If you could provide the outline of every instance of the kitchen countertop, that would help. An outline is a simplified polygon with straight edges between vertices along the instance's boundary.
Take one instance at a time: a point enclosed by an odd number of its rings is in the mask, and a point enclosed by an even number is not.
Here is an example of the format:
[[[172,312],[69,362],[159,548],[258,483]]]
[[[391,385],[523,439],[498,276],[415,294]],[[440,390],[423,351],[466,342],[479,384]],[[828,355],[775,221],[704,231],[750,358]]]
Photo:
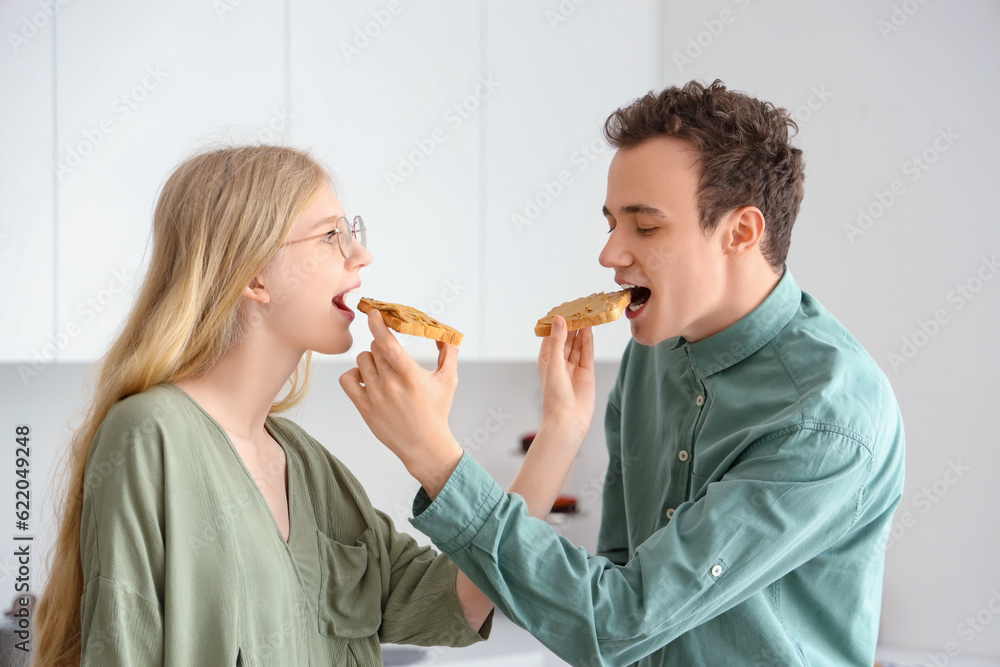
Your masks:
[[[522,667],[564,667],[568,665],[527,632],[497,611],[490,639],[470,647],[460,648],[435,647],[425,648],[384,645],[385,665],[424,665],[439,664],[454,667],[508,667],[513,664]],[[1000,667],[1000,660],[966,655],[962,654],[951,656],[939,651],[880,645],[876,651],[877,660],[882,667],[976,667]],[[422,656],[419,661],[392,662],[396,651],[401,657],[405,654]]]
[[[933,650],[905,648],[881,645],[877,648],[876,655],[881,667],[1000,667],[1000,660],[960,654],[949,657],[941,648]]]
[[[490,639],[468,647],[460,648],[439,647],[419,648],[409,646],[405,647],[386,644],[382,646],[385,665],[447,665],[451,667],[509,667],[514,664],[520,667],[564,667],[569,664],[560,659],[526,631],[515,624],[496,610]],[[393,663],[394,653],[408,652],[412,654],[415,648],[423,653],[423,658],[419,661]]]

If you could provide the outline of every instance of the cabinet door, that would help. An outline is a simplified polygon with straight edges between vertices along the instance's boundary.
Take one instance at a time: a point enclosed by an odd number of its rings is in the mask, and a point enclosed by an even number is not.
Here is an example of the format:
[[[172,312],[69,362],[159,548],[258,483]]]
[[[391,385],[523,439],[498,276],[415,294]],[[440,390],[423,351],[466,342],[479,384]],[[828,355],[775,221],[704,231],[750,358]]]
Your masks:
[[[111,0],[67,4],[59,10],[56,38],[56,185],[59,235],[56,247],[57,329],[73,325],[80,331],[58,358],[67,361],[92,361],[105,351],[130,308],[151,252],[151,219],[157,193],[171,170],[186,156],[208,141],[274,140],[287,125],[284,100],[284,10],[281,3],[184,0],[167,3],[124,3]]]
[[[487,74],[503,82],[505,92],[490,108],[487,136],[486,238],[488,250],[486,272],[486,326],[487,356],[491,359],[535,359],[539,342],[532,332],[535,322],[557,304],[598,291],[615,291],[613,271],[598,264],[608,225],[601,212],[606,193],[607,169],[613,152],[603,140],[602,125],[609,114],[655,87],[659,55],[658,25],[653,1],[641,0],[611,3],[538,3],[520,0],[488,3]],[[627,322],[621,321],[595,328],[596,356],[601,359],[618,360],[630,335]]]
[[[0,273],[2,313],[0,317],[0,362],[21,362],[22,381],[27,382],[54,360],[57,350],[55,342],[61,338],[53,330],[53,249],[54,225],[52,159],[52,56],[53,18],[34,1],[17,0],[0,5],[0,30],[5,42],[0,49],[0,88],[7,96],[0,108]]]
[[[504,86],[497,88],[480,74],[480,4],[453,0],[432,3],[386,2],[327,2],[323,0],[292,0],[291,5],[291,95],[296,134],[332,170],[339,182],[341,199],[349,215],[362,214],[369,229],[369,246],[375,261],[361,272],[361,296],[411,305],[465,333],[460,358],[475,359],[484,350],[481,320],[481,217],[480,128],[485,108],[509,93]],[[434,342],[401,335],[399,339],[417,359],[437,359]],[[366,325],[354,326],[355,344],[351,356],[368,347],[372,338]]]

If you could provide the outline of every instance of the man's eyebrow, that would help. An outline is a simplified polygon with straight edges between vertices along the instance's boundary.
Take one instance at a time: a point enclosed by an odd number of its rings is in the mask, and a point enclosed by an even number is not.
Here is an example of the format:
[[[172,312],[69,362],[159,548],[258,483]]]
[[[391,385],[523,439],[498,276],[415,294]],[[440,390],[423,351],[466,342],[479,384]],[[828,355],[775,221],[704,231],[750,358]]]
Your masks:
[[[621,208],[622,213],[629,214],[649,215],[654,217],[666,219],[668,216],[661,210],[653,206],[645,204],[630,204]],[[602,206],[603,215],[607,217],[612,215],[607,206]]]

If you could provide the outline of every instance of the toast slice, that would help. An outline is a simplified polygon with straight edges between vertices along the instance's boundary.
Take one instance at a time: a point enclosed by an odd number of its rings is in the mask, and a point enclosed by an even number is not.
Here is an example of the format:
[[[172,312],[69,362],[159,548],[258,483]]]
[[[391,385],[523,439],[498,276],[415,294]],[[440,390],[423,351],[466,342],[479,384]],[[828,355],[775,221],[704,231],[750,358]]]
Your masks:
[[[621,291],[606,293],[596,293],[560,305],[550,310],[548,314],[539,320],[535,327],[535,336],[544,337],[550,335],[553,317],[559,315],[563,316],[566,320],[569,331],[599,325],[619,319],[631,301],[631,291],[627,289]]]
[[[453,328],[414,308],[399,304],[383,302],[363,297],[358,303],[358,310],[366,314],[373,308],[382,312],[383,319],[388,327],[398,332],[432,339],[459,346],[465,335]]]

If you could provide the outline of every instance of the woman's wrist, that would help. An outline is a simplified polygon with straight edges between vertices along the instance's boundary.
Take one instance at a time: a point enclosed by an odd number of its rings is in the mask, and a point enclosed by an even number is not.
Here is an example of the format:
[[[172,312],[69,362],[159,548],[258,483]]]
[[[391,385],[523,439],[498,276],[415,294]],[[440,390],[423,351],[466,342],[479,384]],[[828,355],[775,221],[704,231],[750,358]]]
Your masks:
[[[582,443],[589,429],[590,423],[584,424],[570,416],[562,415],[545,415],[541,421],[536,438],[545,433],[543,440],[553,440],[563,447],[573,447],[578,449]]]

